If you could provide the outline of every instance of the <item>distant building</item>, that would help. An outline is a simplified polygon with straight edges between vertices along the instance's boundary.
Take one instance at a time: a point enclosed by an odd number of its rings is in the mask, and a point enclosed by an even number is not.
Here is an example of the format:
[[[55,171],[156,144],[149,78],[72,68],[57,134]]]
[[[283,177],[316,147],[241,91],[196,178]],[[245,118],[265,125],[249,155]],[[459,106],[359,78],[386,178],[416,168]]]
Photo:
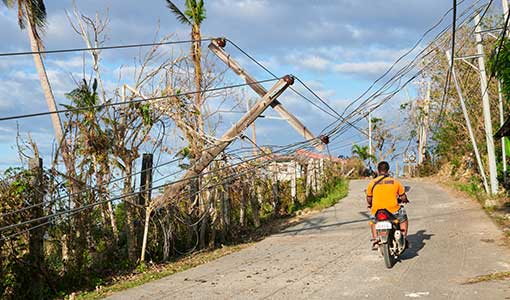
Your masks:
[[[271,160],[275,162],[269,164],[267,168],[267,172],[276,176],[277,180],[283,181],[292,180],[293,176],[296,178],[302,178],[304,174],[303,166],[307,164],[312,160],[330,160],[336,163],[346,164],[346,159],[339,158],[305,150],[300,149],[291,155],[280,155],[274,154],[261,158],[264,160]]]

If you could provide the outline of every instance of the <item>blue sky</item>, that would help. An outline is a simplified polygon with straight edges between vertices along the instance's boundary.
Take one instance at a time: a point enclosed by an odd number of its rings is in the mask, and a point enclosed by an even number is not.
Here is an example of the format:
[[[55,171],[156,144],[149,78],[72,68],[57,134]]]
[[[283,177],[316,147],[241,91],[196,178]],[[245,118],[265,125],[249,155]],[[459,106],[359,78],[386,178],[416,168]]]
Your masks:
[[[319,1],[291,0],[272,1],[268,0],[206,0],[207,17],[202,27],[204,37],[226,36],[263,63],[278,75],[293,74],[301,78],[339,112],[351,101],[359,95],[381,74],[451,7],[451,0],[323,0]],[[189,39],[188,28],[176,22],[162,0],[143,1],[129,0],[75,0],[76,5],[81,13],[90,16],[108,13],[110,24],[107,30],[108,39],[106,45],[151,42],[159,23],[159,36],[173,34],[173,39]],[[6,116],[47,110],[31,56],[16,57],[0,57],[0,116]],[[48,116],[0,123],[0,169],[18,164],[19,159],[15,149],[17,125],[22,137],[31,134],[45,156],[52,153],[53,132]],[[83,42],[70,26],[65,11],[72,11],[72,0],[47,1],[48,25],[44,37],[46,49],[84,47]],[[75,88],[74,80],[80,80],[83,60],[88,61],[88,56],[79,53],[46,55],[45,59],[49,76],[58,102],[65,102],[63,94]],[[25,51],[29,49],[27,32],[19,30],[15,13],[0,5],[0,34],[2,38],[0,52]],[[257,124],[258,142],[262,144],[286,144],[302,140],[283,120],[258,120]],[[300,98],[287,95],[280,101],[301,119],[316,134],[333,119]],[[113,89],[118,81],[118,68],[132,66],[134,56],[138,54],[140,49],[104,51],[102,65],[106,77]],[[333,154],[350,154],[350,143],[364,139],[357,131],[350,131],[338,139],[336,146],[347,144]],[[231,47],[226,47],[228,51],[259,79],[265,79],[269,76]],[[403,101],[403,95],[397,95],[388,106],[375,113],[385,115]],[[239,116],[226,114],[219,133]],[[233,83],[241,82],[234,75],[227,79]],[[466,0],[461,8],[474,2]],[[176,0],[175,3],[182,6],[184,1]],[[174,47],[174,51],[185,50]],[[273,111],[266,115],[275,115]]]

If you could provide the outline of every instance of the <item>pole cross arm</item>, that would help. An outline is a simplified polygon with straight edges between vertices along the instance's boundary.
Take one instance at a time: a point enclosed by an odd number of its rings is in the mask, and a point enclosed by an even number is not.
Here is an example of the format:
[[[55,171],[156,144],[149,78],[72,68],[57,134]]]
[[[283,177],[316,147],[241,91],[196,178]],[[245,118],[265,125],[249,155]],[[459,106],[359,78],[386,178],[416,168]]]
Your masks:
[[[189,184],[189,180],[197,177],[220,153],[224,151],[227,146],[237,137],[241,135],[245,129],[253,123],[259,115],[263,113],[271,103],[287,89],[294,81],[294,76],[286,75],[275,84],[271,89],[244,114],[242,118],[227,131],[220,139],[216,141],[214,146],[210,147],[202,152],[200,157],[196,161],[187,171],[180,180],[168,186],[165,190],[163,195],[157,200],[155,200],[155,207],[160,207],[169,199],[175,198]]]
[[[218,38],[211,41],[208,47],[214,54],[246,82],[259,96],[263,97],[268,91],[250,75],[247,71],[242,68],[240,64],[231,57],[224,49],[226,45],[226,40],[222,38]],[[278,101],[274,100],[270,105],[275,110],[301,135],[307,140],[317,139],[310,130],[295,116],[290,112]],[[314,146],[320,151],[324,150],[324,145],[320,142]]]

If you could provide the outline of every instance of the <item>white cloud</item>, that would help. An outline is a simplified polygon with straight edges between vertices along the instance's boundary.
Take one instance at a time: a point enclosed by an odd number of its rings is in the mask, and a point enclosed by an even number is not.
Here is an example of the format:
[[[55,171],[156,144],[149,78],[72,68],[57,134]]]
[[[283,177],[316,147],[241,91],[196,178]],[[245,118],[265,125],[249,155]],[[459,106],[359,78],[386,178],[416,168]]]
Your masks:
[[[303,59],[298,61],[297,63],[307,69],[319,71],[325,71],[330,63],[331,62],[321,57],[313,55],[313,56],[306,57]]]
[[[377,61],[375,62],[356,62],[342,63],[334,65],[333,70],[340,73],[360,75],[379,75],[383,73],[391,66],[390,62]]]

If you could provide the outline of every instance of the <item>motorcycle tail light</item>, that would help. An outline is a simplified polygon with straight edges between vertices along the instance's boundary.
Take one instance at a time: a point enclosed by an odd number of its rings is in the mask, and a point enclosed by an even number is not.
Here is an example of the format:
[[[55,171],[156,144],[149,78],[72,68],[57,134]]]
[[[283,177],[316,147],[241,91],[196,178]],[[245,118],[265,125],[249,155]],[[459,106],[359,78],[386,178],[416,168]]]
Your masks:
[[[387,214],[383,212],[379,212],[376,217],[377,220],[381,221],[388,220],[388,218]]]

